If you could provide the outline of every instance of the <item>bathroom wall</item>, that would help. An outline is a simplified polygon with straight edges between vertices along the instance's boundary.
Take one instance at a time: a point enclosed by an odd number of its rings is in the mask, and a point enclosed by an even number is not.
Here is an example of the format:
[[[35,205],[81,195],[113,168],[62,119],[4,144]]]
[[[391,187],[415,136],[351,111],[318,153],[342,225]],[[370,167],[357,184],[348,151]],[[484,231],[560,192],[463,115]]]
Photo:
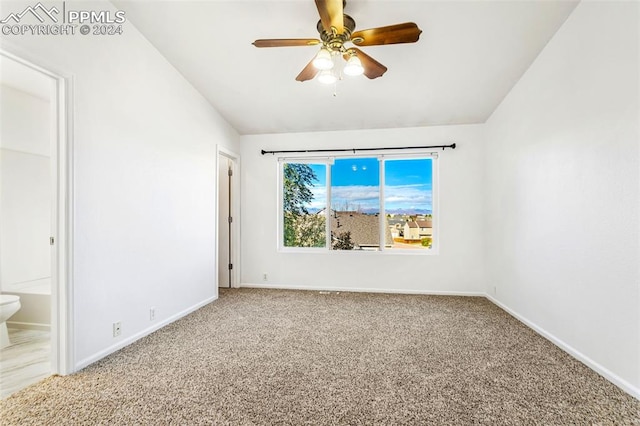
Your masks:
[[[21,309],[9,318],[6,325],[10,328],[14,328],[36,330],[42,330],[49,331],[51,324],[51,294],[45,294],[23,293],[15,292],[11,292],[7,294],[14,294],[20,297]]]
[[[15,291],[15,284],[34,281],[49,277],[51,273],[49,237],[50,236],[51,208],[50,132],[50,106],[48,101],[9,86],[2,83],[0,88],[0,285],[2,291]]]

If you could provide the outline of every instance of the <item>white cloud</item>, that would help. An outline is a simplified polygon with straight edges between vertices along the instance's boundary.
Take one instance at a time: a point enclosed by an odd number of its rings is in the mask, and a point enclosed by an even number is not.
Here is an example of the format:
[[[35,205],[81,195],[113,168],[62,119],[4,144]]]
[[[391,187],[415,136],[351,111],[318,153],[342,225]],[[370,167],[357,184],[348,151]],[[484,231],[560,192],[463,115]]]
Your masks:
[[[331,190],[333,199],[349,199],[365,201],[366,200],[377,200],[379,197],[379,187],[375,186],[335,186],[331,188]]]
[[[386,207],[395,209],[400,208],[413,208],[413,207],[421,209],[431,209],[432,203],[432,190],[425,185],[401,185],[397,186],[387,186],[385,189],[385,197]]]
[[[401,209],[412,210],[416,209],[423,210],[432,210],[432,191],[430,186],[415,184],[413,185],[401,185],[393,186],[389,185],[385,187],[385,208],[388,210],[396,210]],[[379,187],[375,186],[354,185],[352,186],[335,186],[331,188],[331,195],[334,208],[342,209],[343,208],[355,209],[359,208],[365,210],[377,211],[379,207]],[[311,202],[309,207],[313,209],[323,209],[326,205],[326,201],[327,191],[326,187],[311,187],[315,199]]]
[[[312,209],[322,209],[326,207],[326,187],[312,187],[311,190],[314,196],[314,200],[309,204]]]

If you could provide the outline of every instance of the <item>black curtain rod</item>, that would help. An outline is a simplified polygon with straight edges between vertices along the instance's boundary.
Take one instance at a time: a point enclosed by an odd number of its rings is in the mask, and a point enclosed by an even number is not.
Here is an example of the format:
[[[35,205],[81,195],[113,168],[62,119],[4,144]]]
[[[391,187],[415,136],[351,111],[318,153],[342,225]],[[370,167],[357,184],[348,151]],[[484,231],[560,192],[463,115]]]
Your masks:
[[[414,146],[398,147],[368,148],[337,149],[323,149],[301,150],[285,150],[273,151],[261,150],[262,155],[268,154],[291,153],[317,153],[340,152],[351,152],[355,153],[359,151],[372,151],[395,150],[420,149],[441,149],[443,150],[447,148],[454,149],[456,148],[456,143],[448,145]]]

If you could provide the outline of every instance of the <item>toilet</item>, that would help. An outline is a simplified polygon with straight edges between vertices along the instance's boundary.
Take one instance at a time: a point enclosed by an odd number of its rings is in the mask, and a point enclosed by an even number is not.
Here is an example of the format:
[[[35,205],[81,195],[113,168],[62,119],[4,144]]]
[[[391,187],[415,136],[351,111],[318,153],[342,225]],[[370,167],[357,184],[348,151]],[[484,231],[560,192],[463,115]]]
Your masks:
[[[0,294],[0,349],[3,349],[11,344],[9,339],[6,321],[21,308],[20,300],[19,296],[13,295]]]

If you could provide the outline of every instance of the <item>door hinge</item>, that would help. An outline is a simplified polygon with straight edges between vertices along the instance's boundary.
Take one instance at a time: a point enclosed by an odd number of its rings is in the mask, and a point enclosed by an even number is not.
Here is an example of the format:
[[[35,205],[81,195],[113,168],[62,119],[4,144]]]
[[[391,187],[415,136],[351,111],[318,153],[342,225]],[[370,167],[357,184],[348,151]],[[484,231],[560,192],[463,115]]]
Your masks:
[[[233,171],[230,167],[228,170],[228,176],[233,176]]]
[[[228,265],[228,269],[231,270],[233,269],[233,264],[229,263]]]
[[[54,237],[50,237],[50,245],[54,245],[54,241],[55,243]]]
[[[228,218],[228,223],[231,224],[233,220],[233,219],[230,215]]]

